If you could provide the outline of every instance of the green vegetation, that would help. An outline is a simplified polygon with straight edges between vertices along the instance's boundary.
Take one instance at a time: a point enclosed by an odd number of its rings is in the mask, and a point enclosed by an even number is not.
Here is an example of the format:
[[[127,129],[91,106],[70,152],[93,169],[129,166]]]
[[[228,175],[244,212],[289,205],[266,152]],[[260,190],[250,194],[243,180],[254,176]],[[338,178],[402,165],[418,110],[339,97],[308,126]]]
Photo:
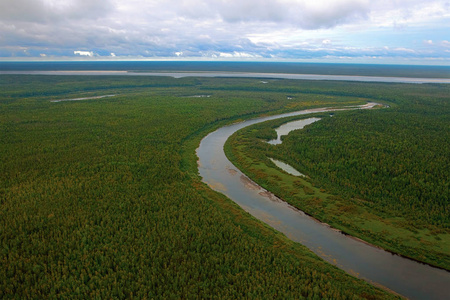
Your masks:
[[[323,119],[301,130],[293,131],[283,139],[283,144],[274,146],[263,141],[276,138],[275,128],[293,118],[271,121],[244,129],[232,136],[226,146],[227,155],[255,181],[295,206],[338,229],[394,252],[450,270],[450,201],[449,186],[450,112],[449,105],[450,85],[365,84],[333,86],[333,93],[382,99],[392,107],[385,109],[336,112],[331,119],[328,114],[320,114]],[[289,175],[276,167],[267,157],[278,159],[291,165],[310,178],[301,178]],[[315,91],[320,86],[329,95],[332,91],[322,83],[305,87],[305,91]]]
[[[131,77],[0,76],[0,298],[153,298],[241,298],[386,299],[392,296],[326,263],[302,246],[293,242],[246,214],[227,198],[210,190],[198,178],[195,151],[201,138],[213,129],[233,120],[269,112],[284,111],[322,104],[341,103],[361,103],[366,100],[339,96],[324,97],[313,92],[298,99],[288,99],[284,90],[295,86],[292,81],[271,81],[272,91],[257,80]],[[115,97],[80,101],[53,103],[49,100],[96,96],[116,93]],[[186,97],[210,93],[210,98]]]

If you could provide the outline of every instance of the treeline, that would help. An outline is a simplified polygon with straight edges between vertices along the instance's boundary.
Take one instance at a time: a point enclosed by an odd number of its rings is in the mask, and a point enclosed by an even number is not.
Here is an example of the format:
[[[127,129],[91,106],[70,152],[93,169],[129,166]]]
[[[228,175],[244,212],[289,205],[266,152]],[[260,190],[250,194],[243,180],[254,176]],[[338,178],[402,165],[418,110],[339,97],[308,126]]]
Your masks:
[[[0,298],[160,298],[243,298],[384,299],[392,296],[327,264],[300,245],[292,242],[251,218],[231,201],[207,188],[198,178],[195,151],[202,136],[214,128],[231,120],[271,111],[292,109],[286,106],[295,103],[283,94],[274,94],[274,99],[261,92],[215,92],[210,98],[184,98],[179,95],[201,94],[201,88],[210,85],[221,86],[221,79],[185,79],[126,77],[92,77],[0,76],[0,261]],[[105,93],[112,94],[119,90],[118,96],[94,100],[53,103],[48,101],[63,94],[81,97],[87,95],[83,91],[97,86]],[[242,84],[242,79],[226,79],[227,84]],[[186,87],[176,86],[185,81]]]

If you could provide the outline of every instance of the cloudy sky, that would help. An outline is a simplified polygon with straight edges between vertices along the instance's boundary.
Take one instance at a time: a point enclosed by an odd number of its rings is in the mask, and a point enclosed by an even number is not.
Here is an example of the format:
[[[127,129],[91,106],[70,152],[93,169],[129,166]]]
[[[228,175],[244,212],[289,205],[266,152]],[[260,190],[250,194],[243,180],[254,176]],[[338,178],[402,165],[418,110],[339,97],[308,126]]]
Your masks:
[[[250,60],[325,61],[379,63],[402,63],[450,65],[450,0],[130,0],[0,0],[0,60],[43,59],[129,59]]]

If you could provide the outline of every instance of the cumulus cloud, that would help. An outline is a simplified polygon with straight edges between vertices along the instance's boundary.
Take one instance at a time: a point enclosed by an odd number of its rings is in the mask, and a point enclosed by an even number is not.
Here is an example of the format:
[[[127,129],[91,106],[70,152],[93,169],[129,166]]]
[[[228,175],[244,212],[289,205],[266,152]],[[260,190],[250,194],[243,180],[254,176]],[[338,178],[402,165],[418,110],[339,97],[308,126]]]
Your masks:
[[[449,28],[450,18],[450,8],[447,0],[405,0],[401,1],[381,0],[188,0],[130,0],[126,1],[112,0],[1,0],[0,8],[0,56],[61,56],[152,57],[215,57],[240,59],[265,57],[286,58],[301,58],[334,55],[345,57],[374,54],[385,44],[394,49],[411,49],[417,52],[391,50],[385,54],[404,53],[411,55],[421,55],[406,39],[407,34],[403,34],[401,39],[394,37],[392,28],[408,33],[408,26],[417,28],[420,24],[434,28]],[[417,31],[411,31],[411,40],[424,41],[434,41],[432,49],[446,48],[442,36],[412,36]],[[91,49],[86,51],[78,49]]]
[[[75,56],[76,55],[83,56],[93,57],[94,56],[94,52],[92,51],[74,51]]]
[[[231,53],[219,53],[218,57],[231,58],[258,58],[262,57],[261,55],[248,53],[244,52],[239,52],[235,51]]]

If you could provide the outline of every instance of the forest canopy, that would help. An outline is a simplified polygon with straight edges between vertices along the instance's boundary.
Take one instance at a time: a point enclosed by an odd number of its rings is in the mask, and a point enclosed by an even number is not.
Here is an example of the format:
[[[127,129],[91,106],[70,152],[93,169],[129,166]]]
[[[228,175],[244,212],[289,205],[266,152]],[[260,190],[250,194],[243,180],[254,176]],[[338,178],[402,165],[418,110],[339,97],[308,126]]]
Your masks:
[[[449,99],[450,91],[448,85],[388,85],[378,91],[353,89],[348,95],[362,95],[383,100],[390,107],[376,110],[358,110],[333,113],[333,117],[321,113],[321,120],[312,124],[301,130],[295,130],[282,138],[282,144],[274,146],[264,142],[277,137],[274,128],[292,119],[272,121],[252,126],[237,133],[230,139],[226,149],[230,158],[253,179],[297,207],[336,228],[397,253],[449,269],[450,265],[450,217],[449,170],[450,128]],[[309,177],[295,179],[278,169],[268,158],[275,158],[287,163]],[[265,167],[255,167],[262,161]]]
[[[289,111],[318,106],[363,104],[369,99],[382,99],[394,106],[402,107],[396,95],[387,95],[380,92],[386,85],[275,80],[269,80],[267,85],[256,79],[238,79],[95,76],[45,76],[1,75],[0,80],[0,298],[7,298],[126,298],[276,298],[383,299],[395,297],[326,263],[308,250],[250,217],[227,198],[210,190],[199,178],[195,150],[202,137],[215,128],[234,121],[265,114]],[[94,97],[103,95],[116,96],[88,100],[55,102],[51,100]],[[441,98],[448,94],[447,87],[436,85],[428,88],[442,93]],[[406,90],[404,85],[387,85],[401,95]],[[417,89],[416,93],[428,94],[428,90]],[[417,105],[422,105],[418,94]]]

